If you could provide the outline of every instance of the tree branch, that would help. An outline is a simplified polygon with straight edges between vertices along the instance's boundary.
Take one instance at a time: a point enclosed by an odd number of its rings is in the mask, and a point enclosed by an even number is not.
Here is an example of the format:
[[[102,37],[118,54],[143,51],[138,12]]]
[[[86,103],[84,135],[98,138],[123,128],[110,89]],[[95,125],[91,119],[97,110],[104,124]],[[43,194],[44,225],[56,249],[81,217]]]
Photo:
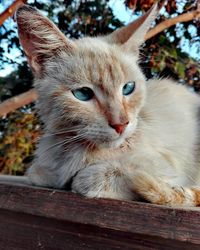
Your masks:
[[[17,0],[13,2],[14,3],[10,5],[4,12],[0,14],[0,26],[2,25],[7,18],[13,16],[14,13],[17,8],[21,5],[27,2],[25,1],[27,0]]]
[[[36,89],[32,89],[24,93],[17,96],[11,98],[5,101],[1,104],[0,105],[0,117],[1,117],[25,105],[29,104],[34,101],[38,98],[38,96],[35,90]]]
[[[176,23],[183,22],[187,22],[196,18],[200,18],[200,9],[198,9],[196,10],[182,14],[171,19],[168,19],[160,23],[149,31],[146,35],[145,38],[145,40],[147,40],[151,38],[164,30],[176,24]]]

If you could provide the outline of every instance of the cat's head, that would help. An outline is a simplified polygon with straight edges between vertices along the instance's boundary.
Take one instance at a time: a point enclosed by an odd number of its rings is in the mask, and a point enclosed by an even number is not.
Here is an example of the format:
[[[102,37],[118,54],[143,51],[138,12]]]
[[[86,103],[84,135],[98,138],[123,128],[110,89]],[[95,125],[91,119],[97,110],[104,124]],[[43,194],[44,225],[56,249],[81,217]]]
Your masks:
[[[39,93],[39,106],[41,116],[47,128],[51,133],[68,132],[74,136],[74,140],[80,140],[84,139],[97,146],[103,146],[118,147],[129,137],[133,134],[137,126],[138,114],[142,107],[145,99],[145,79],[137,63],[139,46],[143,43],[145,35],[156,12],[156,6],[140,18],[127,26],[117,30],[110,35],[94,38],[88,37],[73,41],[65,37],[53,23],[34,8],[24,5],[18,9],[16,16],[18,25],[19,37],[30,66],[35,76],[35,86]]]

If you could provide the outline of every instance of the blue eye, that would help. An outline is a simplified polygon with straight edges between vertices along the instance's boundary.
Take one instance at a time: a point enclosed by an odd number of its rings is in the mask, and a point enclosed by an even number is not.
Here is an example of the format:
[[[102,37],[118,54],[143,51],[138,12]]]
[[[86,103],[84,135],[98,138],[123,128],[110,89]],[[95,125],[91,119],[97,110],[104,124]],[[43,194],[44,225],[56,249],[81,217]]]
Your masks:
[[[124,96],[129,95],[135,90],[135,83],[136,82],[133,81],[126,83],[123,87],[122,91],[123,95],[126,95]]]
[[[87,87],[83,87],[75,90],[72,90],[73,95],[78,99],[82,101],[88,101],[93,98],[94,94],[93,90]]]

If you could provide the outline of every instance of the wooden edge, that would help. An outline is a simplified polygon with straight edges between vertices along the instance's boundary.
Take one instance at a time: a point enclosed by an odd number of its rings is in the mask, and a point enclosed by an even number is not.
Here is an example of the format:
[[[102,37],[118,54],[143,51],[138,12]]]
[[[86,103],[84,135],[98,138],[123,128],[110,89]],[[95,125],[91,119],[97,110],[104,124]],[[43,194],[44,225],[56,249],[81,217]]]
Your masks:
[[[99,239],[99,232],[105,241],[109,239],[110,244],[114,246],[113,242],[120,241],[116,244],[122,246],[129,241],[133,242],[137,242],[142,239],[146,241],[151,242],[152,246],[163,244],[170,247],[174,245],[178,246],[182,249],[187,246],[193,249],[198,249],[200,244],[200,209],[196,208],[192,209],[188,209],[164,207],[145,203],[112,200],[106,199],[93,199],[85,198],[70,192],[18,185],[2,184],[1,182],[0,187],[0,240],[3,241],[1,234],[1,227],[5,226],[13,221],[14,225],[19,224],[14,235],[19,229],[24,226],[29,217],[32,217],[31,221],[38,222],[37,228],[41,230],[41,224],[45,221],[46,228],[50,222],[55,221],[49,226],[54,228],[53,234],[67,230],[68,234],[68,238],[64,238],[69,240],[69,232],[74,234],[81,235],[79,231],[82,227],[86,238],[93,234],[92,238],[97,237]],[[63,225],[67,225],[68,229],[63,229]],[[90,249],[99,249],[94,247]],[[137,241],[133,241],[136,237]],[[128,249],[126,244],[125,249]],[[11,232],[8,230],[8,234]]]

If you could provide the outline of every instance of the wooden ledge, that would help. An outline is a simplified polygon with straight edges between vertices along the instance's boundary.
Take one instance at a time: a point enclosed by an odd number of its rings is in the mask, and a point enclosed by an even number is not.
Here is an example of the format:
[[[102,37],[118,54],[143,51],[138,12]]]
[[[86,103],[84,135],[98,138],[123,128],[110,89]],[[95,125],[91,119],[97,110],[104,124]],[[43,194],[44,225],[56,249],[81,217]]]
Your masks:
[[[200,208],[191,209],[171,208],[136,202],[131,202],[101,199],[88,199],[69,192],[25,186],[5,184],[0,184],[0,250],[18,250],[41,249],[45,250],[96,249],[182,249],[200,249]]]

